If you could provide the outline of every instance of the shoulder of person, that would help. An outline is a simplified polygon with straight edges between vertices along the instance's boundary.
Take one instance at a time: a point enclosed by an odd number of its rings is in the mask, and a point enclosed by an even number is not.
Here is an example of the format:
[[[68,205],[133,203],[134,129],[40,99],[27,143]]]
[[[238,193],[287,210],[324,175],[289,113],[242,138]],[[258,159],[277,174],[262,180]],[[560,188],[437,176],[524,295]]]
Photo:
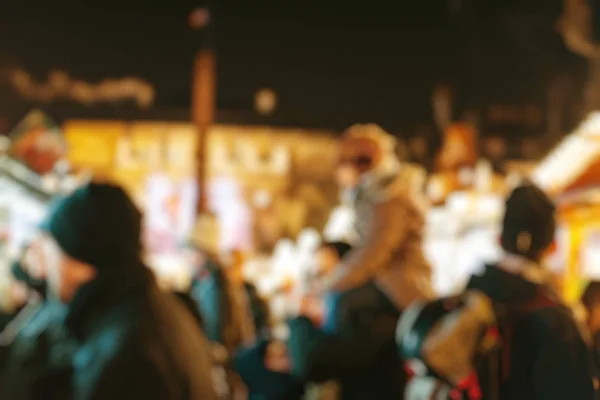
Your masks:
[[[409,184],[401,179],[396,179],[384,190],[374,197],[374,203],[386,207],[397,207],[401,206],[408,211],[417,214],[424,214],[430,206],[430,203],[425,194],[412,188]]]
[[[181,371],[173,369],[165,353],[151,348],[140,343],[131,342],[127,347],[121,347],[115,354],[96,355],[87,368],[76,368],[74,384],[77,398],[110,398],[115,400],[133,398],[155,399],[172,398],[173,392],[178,390],[177,385],[183,377]]]
[[[541,340],[550,336],[563,336],[566,338],[574,338],[581,339],[581,333],[576,319],[571,309],[560,303],[555,304],[555,305],[532,310],[523,316],[523,321]]]

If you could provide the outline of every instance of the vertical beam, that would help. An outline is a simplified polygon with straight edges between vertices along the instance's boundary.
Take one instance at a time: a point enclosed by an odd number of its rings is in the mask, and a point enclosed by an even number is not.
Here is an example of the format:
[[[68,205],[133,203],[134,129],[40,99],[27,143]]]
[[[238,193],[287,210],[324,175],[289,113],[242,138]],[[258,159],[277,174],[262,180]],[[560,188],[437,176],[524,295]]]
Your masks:
[[[193,81],[192,104],[192,116],[197,132],[197,145],[196,149],[197,175],[200,193],[198,204],[198,213],[200,214],[208,212],[207,201],[208,178],[207,173],[207,150],[209,130],[214,120],[215,104],[215,58],[212,49],[202,49],[197,55],[194,64]]]

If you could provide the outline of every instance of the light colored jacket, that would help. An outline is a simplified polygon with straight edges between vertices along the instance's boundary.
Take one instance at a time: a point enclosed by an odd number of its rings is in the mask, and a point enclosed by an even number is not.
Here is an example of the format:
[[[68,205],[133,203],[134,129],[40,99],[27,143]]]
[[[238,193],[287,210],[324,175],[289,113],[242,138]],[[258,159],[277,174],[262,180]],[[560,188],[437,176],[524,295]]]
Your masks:
[[[431,285],[431,268],[424,255],[422,246],[425,218],[426,200],[420,198],[408,176],[408,170],[402,168],[392,173],[373,174],[365,179],[359,187],[354,198],[355,222],[354,227],[357,238],[355,247],[336,269],[326,284],[326,289],[333,291],[346,291],[374,281],[378,286],[399,309],[403,309],[416,300],[433,298],[433,291]]]

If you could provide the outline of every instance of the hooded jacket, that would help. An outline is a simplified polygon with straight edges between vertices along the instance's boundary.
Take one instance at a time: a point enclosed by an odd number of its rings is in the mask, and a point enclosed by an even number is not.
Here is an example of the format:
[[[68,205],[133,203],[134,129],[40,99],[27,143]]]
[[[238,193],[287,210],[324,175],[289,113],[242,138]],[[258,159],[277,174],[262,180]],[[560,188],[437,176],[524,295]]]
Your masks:
[[[433,293],[431,286],[431,268],[423,253],[422,244],[425,223],[424,214],[426,202],[413,187],[409,169],[393,163],[388,163],[373,171],[364,178],[354,194],[352,204],[355,213],[354,228],[357,238],[354,249],[342,261],[328,282],[327,289],[338,292],[344,292],[374,281],[377,285],[399,309],[403,309],[416,300],[431,298]]]
[[[546,307],[527,314],[515,322],[510,338],[510,359],[508,380],[502,383],[500,390],[500,399],[542,399],[546,400],[561,399],[594,399],[594,393],[590,362],[586,344],[571,312],[567,307],[558,302],[554,307]],[[477,290],[485,294],[497,305],[502,305],[509,315],[522,309],[541,290],[551,291],[547,286],[547,274],[543,274],[543,268],[532,266],[520,268],[521,274],[507,272],[506,263],[518,264],[518,258],[511,260],[505,258],[500,264],[501,268],[494,266],[488,266],[483,276],[473,278],[468,285],[468,290]]]
[[[483,393],[487,393],[488,398],[517,400],[534,399],[552,400],[567,399],[592,400],[594,396],[590,363],[586,345],[568,308],[558,302],[547,285],[543,268],[520,257],[508,256],[498,264],[487,266],[482,276],[473,276],[464,295],[465,306],[449,313],[428,332],[421,342],[420,357],[436,374],[456,384],[465,380],[473,371],[477,372]],[[411,323],[412,315],[416,315],[423,306],[416,304],[404,313],[397,332],[401,340],[411,340],[407,328]],[[495,325],[500,333],[500,348],[484,339],[483,333]],[[419,385],[432,381],[431,376],[419,377],[409,386],[408,398],[419,398],[410,390],[421,390],[425,387]],[[436,390],[434,385],[429,390]]]

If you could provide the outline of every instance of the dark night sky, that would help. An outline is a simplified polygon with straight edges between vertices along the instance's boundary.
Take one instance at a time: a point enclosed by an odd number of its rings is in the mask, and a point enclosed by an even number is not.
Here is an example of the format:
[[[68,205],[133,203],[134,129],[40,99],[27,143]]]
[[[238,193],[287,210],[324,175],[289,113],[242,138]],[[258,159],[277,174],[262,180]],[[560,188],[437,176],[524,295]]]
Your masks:
[[[554,15],[558,10],[554,0],[464,0],[478,4],[478,24],[467,27],[450,17],[444,0],[350,2],[282,0],[216,0],[215,21],[218,62],[218,104],[221,109],[251,110],[254,92],[261,87],[270,87],[279,94],[278,122],[290,125],[308,125],[339,128],[357,121],[376,121],[393,130],[405,130],[432,118],[429,106],[431,88],[442,79],[453,79],[479,89],[469,92],[473,102],[482,94],[499,90],[498,97],[535,97],[536,83],[530,79],[571,67],[563,61],[566,54],[556,38],[544,38],[545,54],[536,55],[530,48],[514,49],[521,40],[492,30],[504,11],[518,9],[525,14]],[[43,78],[53,68],[64,69],[74,76],[92,80],[129,75],[141,76],[156,85],[161,106],[186,106],[189,101],[190,66],[198,38],[187,28],[187,14],[198,2],[187,0],[77,0],[32,1],[2,0],[0,13],[0,66],[21,66]],[[474,65],[464,58],[464,41],[469,29],[480,29],[471,46],[485,55]],[[530,57],[532,61],[517,67],[518,61],[505,56],[516,52]],[[512,86],[519,93],[501,91]],[[487,65],[497,66],[496,70],[488,72]],[[529,22],[519,26],[531,27]]]

